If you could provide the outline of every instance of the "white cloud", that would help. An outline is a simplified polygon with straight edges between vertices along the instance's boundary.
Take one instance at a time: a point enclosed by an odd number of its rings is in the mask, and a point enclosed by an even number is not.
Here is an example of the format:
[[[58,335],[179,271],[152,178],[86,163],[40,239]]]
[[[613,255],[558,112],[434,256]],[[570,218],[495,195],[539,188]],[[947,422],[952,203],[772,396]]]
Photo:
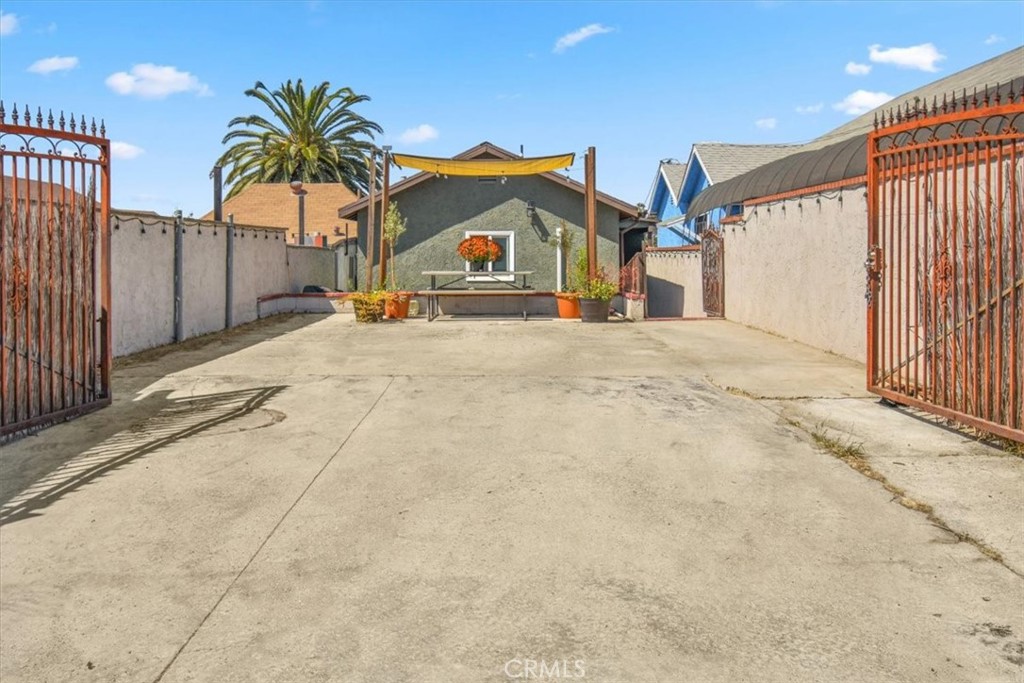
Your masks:
[[[874,92],[859,89],[850,94],[842,101],[833,105],[834,109],[849,115],[860,115],[878,107],[894,98],[885,92]]]
[[[901,68],[915,69],[930,72],[935,72],[939,70],[936,63],[945,59],[945,55],[941,54],[932,43],[925,43],[920,45],[902,48],[896,47],[883,49],[877,44],[869,46],[869,60],[876,63],[891,64]]]
[[[65,57],[55,56],[38,60],[28,67],[28,71],[33,73],[44,74],[44,75],[59,71],[64,71],[73,69],[78,66],[79,62],[78,57]]]
[[[849,75],[865,75],[869,74],[872,68],[871,65],[858,63],[851,61],[846,64],[845,69],[845,73]]]
[[[16,15],[12,13],[6,13],[0,12],[0,36],[10,35],[16,32],[20,26]]]
[[[406,130],[399,136],[399,141],[404,144],[417,144],[433,140],[438,138],[439,134],[438,130],[429,124],[423,124]]]
[[[613,32],[614,29],[603,25],[599,23],[592,23],[562,36],[557,40],[553,49],[553,53],[561,53],[587,39],[597,35]]]
[[[777,119],[773,118],[763,118],[755,121],[755,126],[760,129],[767,130],[771,130],[776,128],[777,123]]]
[[[144,153],[144,149],[126,142],[118,141],[111,141],[111,156],[116,159],[122,159],[126,160],[136,158]]]
[[[1005,39],[1003,36],[995,34],[991,34],[984,40],[984,44],[989,45],[997,44],[1004,41]]]
[[[161,66],[148,63],[134,65],[130,72],[118,72],[111,75],[106,79],[107,86],[116,93],[123,95],[135,95],[147,99],[162,99],[172,94],[184,92],[194,92],[200,96],[212,95],[210,88],[188,72],[180,71],[172,66]]]
[[[803,115],[814,114],[820,113],[822,111],[824,104],[822,103],[815,103],[817,104],[802,106],[797,106],[795,109],[796,112]]]

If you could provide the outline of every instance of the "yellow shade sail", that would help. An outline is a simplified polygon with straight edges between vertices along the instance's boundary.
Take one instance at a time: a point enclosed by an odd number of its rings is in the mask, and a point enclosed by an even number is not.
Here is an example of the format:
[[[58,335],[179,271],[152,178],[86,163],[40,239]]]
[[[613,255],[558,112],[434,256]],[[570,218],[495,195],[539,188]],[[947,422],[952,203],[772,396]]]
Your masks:
[[[392,158],[400,167],[416,169],[437,174],[457,176],[511,176],[532,175],[571,167],[574,161],[574,153],[553,156],[506,159],[464,159],[436,158],[393,153]]]

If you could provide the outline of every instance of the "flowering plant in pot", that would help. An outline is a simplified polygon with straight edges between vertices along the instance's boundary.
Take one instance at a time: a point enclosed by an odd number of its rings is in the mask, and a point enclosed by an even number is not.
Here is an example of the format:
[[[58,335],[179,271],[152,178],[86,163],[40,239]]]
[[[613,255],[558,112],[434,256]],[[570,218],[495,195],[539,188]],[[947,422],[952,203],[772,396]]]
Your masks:
[[[391,319],[403,319],[407,317],[412,293],[403,290],[399,287],[396,276],[395,257],[395,247],[399,239],[407,231],[407,219],[403,217],[399,210],[396,202],[390,202],[383,223],[383,234],[389,248],[390,270],[390,281],[385,302],[385,315]]]
[[[498,260],[502,255],[502,249],[500,245],[485,235],[475,235],[466,238],[460,242],[457,248],[457,253],[465,260],[474,264],[476,270],[483,270],[484,264]]]
[[[356,322],[378,322],[384,318],[385,312],[385,308],[389,293],[384,290],[377,289],[369,292],[355,292],[350,294],[345,298],[352,302],[356,317]]]
[[[611,299],[618,293],[618,286],[609,280],[602,267],[596,278],[587,280],[585,285],[580,292],[580,298],[581,318],[583,322],[606,322],[609,316]]]

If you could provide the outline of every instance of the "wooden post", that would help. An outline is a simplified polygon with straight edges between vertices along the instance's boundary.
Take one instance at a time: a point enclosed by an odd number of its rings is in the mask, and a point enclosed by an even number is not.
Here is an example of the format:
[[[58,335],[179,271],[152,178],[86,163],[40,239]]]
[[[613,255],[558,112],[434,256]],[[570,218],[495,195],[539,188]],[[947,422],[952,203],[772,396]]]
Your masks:
[[[371,291],[373,283],[373,278],[375,235],[375,196],[376,172],[375,151],[371,151],[368,158],[369,170],[369,180],[367,214],[367,247],[365,288],[367,292]]]
[[[383,149],[383,183],[381,205],[381,211],[380,268],[379,287],[383,289],[386,283],[389,250],[387,241],[384,232],[383,225],[386,218],[389,206],[389,177],[390,155],[390,147],[386,145]]]
[[[595,147],[591,146],[587,150],[585,157],[585,222],[587,246],[588,279],[592,280],[596,278],[598,270],[597,262],[596,175]]]

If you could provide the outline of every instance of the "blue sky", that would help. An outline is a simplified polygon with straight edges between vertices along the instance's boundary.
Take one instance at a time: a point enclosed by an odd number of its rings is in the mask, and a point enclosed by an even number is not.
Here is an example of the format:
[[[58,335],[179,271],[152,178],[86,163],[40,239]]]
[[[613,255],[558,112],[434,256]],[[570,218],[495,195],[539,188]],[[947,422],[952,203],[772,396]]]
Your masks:
[[[871,3],[867,2],[506,3],[174,2],[37,2],[0,2],[0,95],[9,109],[14,102],[105,118],[109,137],[116,142],[112,187],[116,207],[203,214],[212,208],[209,174],[231,117],[262,110],[242,93],[259,79],[273,88],[289,78],[350,87],[373,98],[359,110],[386,130],[379,142],[408,153],[450,156],[485,140],[533,156],[597,148],[599,188],[631,203],[645,200],[660,158],[685,159],[693,142],[777,143],[807,141],[847,121],[860,109],[1002,53],[1024,42],[1024,2]],[[582,178],[582,155],[571,175]]]

